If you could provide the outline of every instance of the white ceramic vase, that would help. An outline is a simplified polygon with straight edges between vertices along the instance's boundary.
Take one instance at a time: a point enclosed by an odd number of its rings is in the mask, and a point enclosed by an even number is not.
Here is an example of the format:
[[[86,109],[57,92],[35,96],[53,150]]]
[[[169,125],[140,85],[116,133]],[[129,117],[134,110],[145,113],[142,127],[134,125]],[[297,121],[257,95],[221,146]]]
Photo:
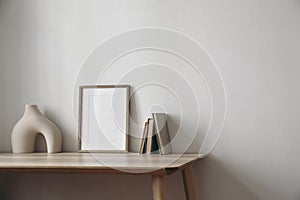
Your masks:
[[[53,123],[41,113],[37,105],[25,105],[25,112],[21,119],[17,122],[12,131],[11,138],[13,153],[30,153],[34,152],[35,143],[37,135],[40,133],[43,135],[46,141],[47,149],[47,153],[56,153],[61,151],[62,145],[62,137],[60,131],[54,123]]]

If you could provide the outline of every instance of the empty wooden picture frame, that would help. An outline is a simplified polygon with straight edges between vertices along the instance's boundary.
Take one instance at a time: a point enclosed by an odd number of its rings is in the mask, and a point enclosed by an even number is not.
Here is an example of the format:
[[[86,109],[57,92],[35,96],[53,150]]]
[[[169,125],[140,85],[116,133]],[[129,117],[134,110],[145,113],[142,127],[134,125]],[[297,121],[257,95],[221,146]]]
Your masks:
[[[128,152],[128,126],[129,104],[129,85],[93,85],[91,86],[80,86],[79,102],[78,145],[78,152]]]

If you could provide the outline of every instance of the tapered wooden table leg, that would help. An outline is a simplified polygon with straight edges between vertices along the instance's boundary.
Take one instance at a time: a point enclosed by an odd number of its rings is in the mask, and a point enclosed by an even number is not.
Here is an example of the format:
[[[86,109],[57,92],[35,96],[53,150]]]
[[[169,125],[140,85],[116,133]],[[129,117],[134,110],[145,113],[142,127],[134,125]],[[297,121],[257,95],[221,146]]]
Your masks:
[[[165,189],[164,180],[164,176],[157,176],[153,175],[152,178],[152,184],[153,196],[153,200],[163,200],[167,199],[165,197]]]
[[[188,166],[181,171],[184,185],[185,194],[186,196],[186,200],[195,200],[197,199],[196,194],[194,182],[192,166]]]

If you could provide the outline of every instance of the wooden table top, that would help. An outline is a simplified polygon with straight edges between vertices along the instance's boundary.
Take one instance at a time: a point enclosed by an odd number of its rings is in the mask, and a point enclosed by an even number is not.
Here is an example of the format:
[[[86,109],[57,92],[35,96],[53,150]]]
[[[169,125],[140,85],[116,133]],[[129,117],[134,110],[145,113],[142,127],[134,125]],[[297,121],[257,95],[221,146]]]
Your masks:
[[[204,155],[198,154],[185,154],[181,155],[179,154],[157,155],[142,155],[135,153],[59,153],[55,154],[39,153],[22,154],[0,153],[0,173],[73,173],[96,174],[140,174],[163,175],[171,174],[183,168],[204,157]]]

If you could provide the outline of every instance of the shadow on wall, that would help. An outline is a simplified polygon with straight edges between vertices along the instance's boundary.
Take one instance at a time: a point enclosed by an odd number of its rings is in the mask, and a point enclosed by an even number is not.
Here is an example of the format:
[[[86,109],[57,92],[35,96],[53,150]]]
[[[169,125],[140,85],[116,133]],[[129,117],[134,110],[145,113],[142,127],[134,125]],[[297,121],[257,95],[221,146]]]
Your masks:
[[[223,167],[221,163],[211,155],[199,162],[194,165],[194,173],[198,198],[208,200],[261,200],[253,192],[248,189],[246,185],[245,185],[240,181],[231,173]]]
[[[44,113],[44,115],[58,127],[61,132],[62,138],[62,151],[64,151],[64,147],[65,148],[73,144],[76,148],[77,147],[78,140],[77,135],[78,133],[75,131],[77,127],[74,130],[75,133],[71,134],[68,134],[70,131],[66,129],[63,123],[58,120],[57,119],[56,114],[50,111],[52,110],[45,108]],[[78,149],[75,149],[75,150],[76,151]]]
[[[67,174],[17,174],[19,175],[12,174],[8,175],[9,181],[7,188],[8,188],[6,196],[8,198],[0,198],[2,200],[51,200],[55,199],[60,200],[73,200],[94,199],[113,200],[117,200],[121,197],[125,200],[133,200],[137,199],[150,200],[152,199],[152,195],[150,178],[145,176],[135,176],[125,175],[121,176],[103,175],[89,175]]]
[[[6,175],[0,175],[0,199],[2,200],[6,200],[7,198],[6,192],[7,190],[7,184],[6,184],[7,182]]]

